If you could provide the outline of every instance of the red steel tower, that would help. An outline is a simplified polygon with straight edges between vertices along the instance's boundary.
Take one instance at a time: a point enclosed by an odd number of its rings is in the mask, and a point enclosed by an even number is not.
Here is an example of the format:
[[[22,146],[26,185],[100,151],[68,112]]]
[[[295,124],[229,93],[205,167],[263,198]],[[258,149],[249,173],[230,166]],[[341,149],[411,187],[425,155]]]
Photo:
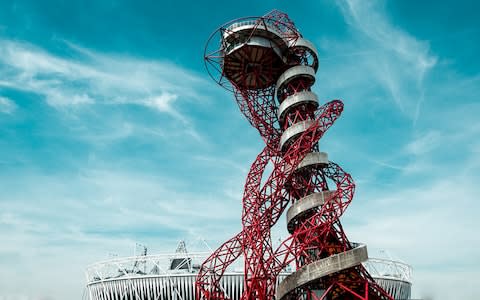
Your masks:
[[[222,26],[210,37],[205,50],[205,63],[210,74],[218,84],[233,92],[240,110],[261,135],[266,145],[251,166],[247,177],[243,196],[242,231],[219,247],[202,265],[196,280],[197,299],[228,299],[220,284],[220,280],[227,267],[242,254],[245,262],[245,277],[242,300],[265,299],[319,299],[323,300],[344,299],[393,299],[375,283],[362,264],[368,258],[366,245],[349,242],[345,234],[339,219],[353,198],[355,186],[351,176],[338,165],[328,159],[327,153],[320,151],[318,141],[340,115],[344,104],[338,99],[319,106],[318,97],[311,90],[319,64],[317,52],[313,44],[304,38],[286,14],[278,11],[273,11],[262,17],[250,17],[234,20]],[[271,229],[289,205],[286,215],[289,236],[277,249],[272,248]],[[281,282],[275,291],[278,274],[293,262],[297,270]],[[264,174],[268,163],[274,166],[270,174]],[[268,175],[263,186],[261,180]]]

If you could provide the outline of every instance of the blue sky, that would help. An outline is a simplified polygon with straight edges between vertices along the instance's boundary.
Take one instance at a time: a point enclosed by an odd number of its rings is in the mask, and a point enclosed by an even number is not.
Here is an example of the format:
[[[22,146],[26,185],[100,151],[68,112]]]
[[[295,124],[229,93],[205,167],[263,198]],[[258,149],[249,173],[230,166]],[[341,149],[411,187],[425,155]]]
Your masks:
[[[212,31],[225,22],[243,16],[262,15],[275,7],[288,13],[307,39],[315,43],[321,58],[315,89],[322,102],[338,98],[345,100],[345,112],[321,141],[321,148],[356,179],[357,195],[342,219],[350,239],[367,243],[372,254],[384,249],[414,267],[414,296],[435,299],[475,299],[479,292],[480,247],[478,209],[480,170],[480,48],[479,6],[473,1],[282,1],[237,1],[222,4],[216,1],[4,1],[0,2],[0,217],[0,299],[82,299],[85,265],[108,257],[109,252],[129,256],[136,241],[148,245],[152,252],[172,251],[180,238],[193,244],[204,238],[213,248],[240,230],[241,198],[246,171],[263,145],[260,138],[239,113],[232,96],[212,82],[203,67],[203,46]],[[283,222],[274,231],[286,236]]]

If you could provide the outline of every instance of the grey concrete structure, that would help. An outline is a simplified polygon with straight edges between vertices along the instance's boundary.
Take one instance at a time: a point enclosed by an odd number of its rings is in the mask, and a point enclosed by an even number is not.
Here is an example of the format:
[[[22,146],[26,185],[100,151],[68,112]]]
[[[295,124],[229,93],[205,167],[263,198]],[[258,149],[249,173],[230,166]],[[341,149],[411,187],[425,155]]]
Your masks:
[[[285,72],[281,74],[276,83],[276,87],[275,94],[278,98],[279,94],[277,93],[289,82],[294,79],[298,77],[301,77],[308,78],[312,86],[315,81],[315,69],[309,66],[300,65],[289,68]]]
[[[292,95],[283,100],[278,109],[278,118],[281,123],[283,123],[287,113],[292,109],[298,106],[303,105],[310,105],[317,109],[318,105],[318,97],[313,93],[309,91],[303,91]]]
[[[293,233],[295,219],[296,219],[312,209],[320,207],[324,204],[326,200],[330,199],[335,192],[336,191],[324,191],[310,194],[300,199],[296,202],[288,209],[287,214],[287,228],[290,233]]]
[[[295,124],[286,129],[282,134],[280,140],[280,148],[283,149],[290,142],[295,138],[296,138],[314,124],[315,121],[311,120],[305,120],[307,121],[302,121]]]
[[[328,160],[328,154],[325,152],[309,152],[305,157],[300,163],[297,167],[297,170],[308,167],[324,166],[328,165],[329,161]]]
[[[283,299],[288,293],[311,282],[319,279],[327,275],[343,270],[359,265],[368,259],[367,249],[365,245],[360,245],[354,249],[331,256],[324,259],[318,260],[299,269],[294,273],[286,277],[278,286],[276,294],[276,299],[279,300]]]
[[[271,41],[263,37],[256,36],[249,38],[248,42],[244,43],[238,43],[235,39],[235,41],[229,44],[227,49],[229,55],[233,53],[237,50],[248,45],[249,46],[253,46],[261,48],[262,47],[264,48],[271,47]],[[281,53],[279,47],[273,44],[272,48],[276,54],[280,57],[281,57]]]
[[[237,44],[240,43],[244,43],[251,35],[252,31],[254,31],[256,36],[265,38],[269,40],[275,44],[273,45],[280,48],[282,52],[289,46],[281,36],[283,35],[277,29],[264,23],[259,23],[254,20],[248,20],[246,21],[238,22],[234,23],[229,26],[223,31],[222,38],[223,42],[227,43],[226,47],[228,50],[229,45],[233,43]]]
[[[289,48],[293,51],[300,50],[309,52],[311,57],[313,61],[312,61],[310,66],[316,71],[318,70],[319,64],[318,57],[318,53],[315,46],[309,41],[303,38],[297,38],[299,39],[293,41],[289,43]]]

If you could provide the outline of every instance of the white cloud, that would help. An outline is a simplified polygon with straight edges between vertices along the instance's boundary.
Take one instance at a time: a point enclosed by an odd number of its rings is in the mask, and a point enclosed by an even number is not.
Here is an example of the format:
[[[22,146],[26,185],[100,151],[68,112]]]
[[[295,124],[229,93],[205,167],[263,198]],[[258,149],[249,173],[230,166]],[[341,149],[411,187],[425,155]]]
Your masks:
[[[46,95],[46,100],[49,105],[59,108],[67,106],[76,106],[88,104],[93,104],[95,101],[86,93],[70,95],[67,91],[62,91],[54,89],[48,91]]]
[[[417,80],[421,81],[428,70],[435,66],[437,58],[429,53],[428,43],[419,41],[406,33],[394,27],[388,20],[383,12],[382,2],[374,1],[367,2],[356,0],[349,0],[341,3],[346,5],[340,5],[343,11],[347,21],[350,25],[359,30],[383,48],[390,50],[397,54],[412,65],[415,71]]]
[[[140,105],[186,120],[186,116],[182,115],[174,106],[179,101],[190,101],[206,98],[198,91],[210,85],[197,75],[180,67],[168,62],[141,60],[129,57],[102,54],[67,43],[73,49],[76,59],[60,57],[29,44],[4,40],[0,40],[0,73],[2,77],[0,85],[36,93],[44,96],[48,104],[58,108],[88,104],[99,102],[107,104],[129,104]]]
[[[103,135],[102,126],[96,126],[96,133],[86,132],[99,123],[81,124],[81,117],[76,116],[88,110],[92,116],[98,113],[100,107],[128,105],[139,106],[174,119],[167,125],[175,130],[169,131],[155,130],[135,124],[136,131],[130,130],[131,134],[140,132],[163,136],[172,134],[192,137],[197,142],[206,143],[205,139],[187,114],[181,109],[193,105],[203,105],[208,102],[207,91],[212,84],[193,72],[166,61],[155,61],[111,54],[107,55],[64,42],[72,52],[69,58],[59,56],[30,44],[7,40],[0,38],[0,88],[4,87],[33,93],[42,97],[48,105],[65,114],[65,126],[75,128],[76,137],[80,139],[85,138],[93,142],[97,141],[104,144],[97,136],[103,136],[112,141],[109,131]],[[127,123],[111,115],[105,115],[100,122],[110,130],[119,131],[115,127]],[[12,113],[16,107],[13,102],[5,98],[0,103],[0,112]],[[121,138],[129,137],[123,135],[112,135]],[[112,122],[121,124],[113,125]]]
[[[445,141],[442,136],[438,131],[431,131],[427,133],[410,142],[406,147],[406,152],[409,154],[418,155],[422,155],[430,152],[442,144],[440,143]]]
[[[350,25],[351,37],[345,41],[341,41],[322,39],[319,46],[327,53],[336,53],[333,55],[319,58],[325,61],[323,73],[319,72],[320,82],[335,92],[342,90],[341,97],[362,98],[362,104],[368,103],[378,105],[378,101],[392,100],[401,113],[416,123],[420,115],[425,92],[424,77],[437,65],[437,57],[431,53],[428,42],[418,40],[391,24],[385,15],[382,1],[371,1],[367,3],[363,1],[349,0],[351,1],[337,1],[346,21]],[[378,93],[378,87],[384,91],[384,96]],[[371,98],[374,93],[376,98]]]
[[[43,175],[36,172],[23,172],[21,184],[17,179],[1,177],[5,188],[0,189],[0,234],[3,238],[0,253],[0,280],[8,285],[1,285],[0,297],[8,295],[17,295],[25,285],[24,281],[11,279],[25,277],[28,273],[29,283],[25,296],[48,296],[52,299],[80,298],[85,284],[83,273],[87,265],[106,258],[108,253],[115,253],[121,256],[131,255],[132,247],[137,241],[147,245],[151,253],[174,251],[177,241],[183,238],[190,242],[202,237],[207,238],[212,247],[240,230],[240,200],[231,198],[228,194],[220,189],[210,195],[197,192],[195,184],[187,183],[162,175],[151,176],[133,172],[85,168],[78,173],[61,177]],[[62,288],[52,288],[51,281],[62,282]],[[217,185],[224,188],[225,182],[218,180]]]
[[[145,105],[159,110],[160,111],[167,112],[171,112],[172,108],[171,109],[172,103],[176,100],[177,100],[178,96],[173,94],[166,93],[156,97],[145,99],[144,102]]]
[[[139,100],[138,103],[139,104],[152,108],[160,112],[164,112],[170,115],[186,124],[189,123],[188,119],[177,111],[174,107],[174,103],[178,100],[179,96],[177,94],[173,94],[166,92],[156,96],[143,99]]]
[[[366,242],[373,253],[380,248],[390,251],[414,267],[414,298],[437,299],[473,299],[480,291],[471,278],[480,267],[477,250],[480,246],[476,231],[479,223],[476,216],[478,206],[480,163],[478,137],[480,133],[478,123],[478,75],[468,77],[446,63],[431,50],[428,41],[422,41],[393,24],[386,15],[384,2],[376,1],[367,2],[351,0],[337,2],[349,27],[349,38],[343,41],[323,39],[320,44],[326,55],[319,81],[324,83],[321,93],[337,93],[348,100],[345,112],[368,114],[368,120],[376,123],[369,128],[375,133],[364,132],[361,139],[373,141],[363,147],[355,146],[355,153],[346,154],[350,162],[356,158],[364,161],[355,163],[359,168],[351,171],[355,180],[367,175],[367,180],[357,181],[357,194],[344,218],[346,232],[351,240]],[[342,148],[351,149],[356,137],[347,136]],[[402,119],[411,120],[413,126],[409,126]],[[454,288],[463,284],[463,290]]]
[[[405,261],[412,265],[414,269],[414,290],[416,294],[432,293],[435,299],[449,299],[449,287],[436,281],[441,277],[443,281],[453,277],[447,273],[453,272],[459,275],[463,272],[475,272],[480,266],[480,261],[475,259],[477,250],[480,246],[480,239],[472,238],[477,235],[475,227],[476,213],[478,206],[475,201],[479,192],[476,182],[471,179],[471,175],[462,175],[454,174],[444,178],[415,186],[406,187],[400,190],[369,191],[353,201],[364,202],[361,206],[356,207],[356,212],[348,212],[355,215],[358,222],[353,225],[345,225],[347,233],[352,240],[365,242],[373,249],[386,249],[398,255]],[[473,290],[465,289],[458,293],[458,299],[468,299]],[[435,268],[440,275],[433,278],[429,277]]]
[[[3,113],[8,114],[12,114],[17,108],[17,106],[14,101],[11,100],[5,97],[1,97],[0,95],[0,112]]]

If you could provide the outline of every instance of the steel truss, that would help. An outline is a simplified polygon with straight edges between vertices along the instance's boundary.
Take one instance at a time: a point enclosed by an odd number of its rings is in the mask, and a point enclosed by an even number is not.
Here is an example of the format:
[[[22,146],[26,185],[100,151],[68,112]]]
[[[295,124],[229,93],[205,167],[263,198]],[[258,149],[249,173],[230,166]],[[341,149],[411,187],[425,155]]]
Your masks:
[[[349,242],[340,223],[339,219],[353,198],[355,187],[352,177],[337,164],[328,160],[328,154],[319,151],[318,141],[333,124],[343,111],[343,103],[339,100],[334,100],[320,106],[317,97],[311,90],[319,64],[317,52],[313,44],[304,39],[287,15],[278,11],[273,11],[262,17],[250,17],[232,21],[219,28],[210,38],[205,51],[205,61],[207,69],[216,82],[232,92],[240,109],[252,126],[257,129],[265,143],[265,147],[253,162],[247,177],[244,190],[242,220],[243,230],[215,250],[202,265],[196,280],[197,299],[227,299],[219,284],[227,267],[240,256],[244,256],[245,281],[242,300],[262,299],[360,299],[364,300],[393,299],[375,283],[362,264],[368,257],[366,246]],[[290,204],[287,214],[288,229],[291,234],[277,249],[272,248],[271,229]],[[275,291],[275,284],[279,273],[292,263],[296,265],[296,271],[281,282]],[[273,170],[262,186],[262,178],[269,163],[273,164]]]

